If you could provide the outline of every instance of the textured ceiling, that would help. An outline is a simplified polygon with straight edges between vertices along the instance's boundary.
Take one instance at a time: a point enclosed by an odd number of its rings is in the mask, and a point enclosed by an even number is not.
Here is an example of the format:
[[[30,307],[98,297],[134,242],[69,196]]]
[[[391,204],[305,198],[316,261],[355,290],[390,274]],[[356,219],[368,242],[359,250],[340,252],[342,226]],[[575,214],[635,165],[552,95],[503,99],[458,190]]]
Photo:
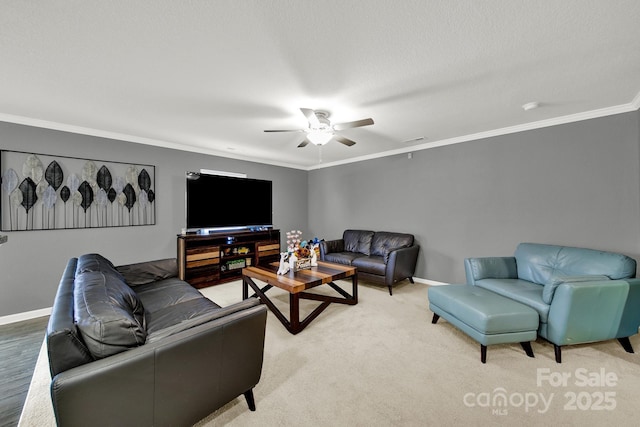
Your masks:
[[[0,120],[118,138],[137,142],[308,169],[380,155],[443,144],[499,132],[637,109],[640,105],[640,1],[569,0],[515,1],[362,0],[314,1],[297,0],[135,1],[67,1],[43,2],[11,0],[0,5]],[[323,147],[296,148],[304,133],[263,133],[264,129],[300,128],[308,125],[299,107],[329,110],[333,123],[372,117],[376,124],[340,132],[358,143],[352,148],[333,142]],[[542,103],[540,108],[526,112],[520,106],[533,100]]]

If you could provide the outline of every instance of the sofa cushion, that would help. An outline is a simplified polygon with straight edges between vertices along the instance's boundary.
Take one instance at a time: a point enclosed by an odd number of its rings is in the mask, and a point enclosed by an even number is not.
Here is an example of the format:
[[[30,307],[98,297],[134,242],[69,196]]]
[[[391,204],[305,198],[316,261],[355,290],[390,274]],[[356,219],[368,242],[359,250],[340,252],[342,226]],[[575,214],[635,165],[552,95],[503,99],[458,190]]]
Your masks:
[[[121,274],[116,268],[111,261],[99,254],[92,253],[94,254],[86,254],[78,257],[78,260],[76,270],[76,276],[88,272],[101,272],[105,274],[111,275],[126,283],[123,276]]]
[[[547,323],[550,306],[542,300],[543,286],[535,283],[517,279],[483,279],[475,282],[477,286],[522,303],[536,310],[540,316],[540,323]]]
[[[350,252],[361,253],[366,255],[370,255],[372,236],[373,238],[374,233],[373,231],[363,230],[345,230],[343,234],[344,248],[345,252]]]
[[[148,342],[159,338],[159,336],[167,336],[208,321],[220,306],[203,296],[200,298],[186,301],[163,308],[152,313],[147,313],[146,317],[147,321]]]
[[[145,343],[147,333],[145,327],[145,318],[143,305],[129,286],[112,274],[106,274],[100,271],[87,271],[76,276],[74,287],[74,320],[86,345],[94,358],[99,359],[118,353]]]
[[[356,258],[367,257],[364,254],[355,252],[341,252],[339,253],[327,253],[324,257],[324,261],[330,262],[347,265],[352,265],[353,260],[358,259]]]
[[[146,284],[171,277],[178,277],[177,264],[175,257],[153,261],[143,262],[119,266],[115,267],[118,272],[121,273],[126,283],[130,286],[134,286]]]
[[[204,298],[200,292],[187,283],[177,278],[170,278],[142,285],[135,286],[135,291],[143,306],[147,315],[170,306],[182,303],[186,301],[197,299]]]
[[[633,259],[621,254],[590,249],[560,246],[529,243],[522,243],[516,248],[515,256],[517,264],[518,278],[540,284],[546,284],[552,280],[552,276],[560,274],[568,276],[585,275],[601,275],[608,276],[611,280],[630,278],[635,277],[636,263]]]
[[[377,256],[372,255],[368,256],[365,256],[354,259],[352,263],[353,266],[357,267],[358,272],[373,274],[377,275],[384,276],[386,267],[385,260],[382,256]]]
[[[387,232],[376,232],[372,238],[370,255],[383,256],[385,264],[388,260],[389,253],[394,250],[406,247],[409,247],[413,244],[414,236],[410,234]]]
[[[542,297],[543,301],[548,304],[551,304],[552,299],[558,286],[564,283],[589,282],[596,281],[606,281],[610,280],[608,276],[592,275],[573,276],[557,275],[553,275],[550,281],[544,285]]]

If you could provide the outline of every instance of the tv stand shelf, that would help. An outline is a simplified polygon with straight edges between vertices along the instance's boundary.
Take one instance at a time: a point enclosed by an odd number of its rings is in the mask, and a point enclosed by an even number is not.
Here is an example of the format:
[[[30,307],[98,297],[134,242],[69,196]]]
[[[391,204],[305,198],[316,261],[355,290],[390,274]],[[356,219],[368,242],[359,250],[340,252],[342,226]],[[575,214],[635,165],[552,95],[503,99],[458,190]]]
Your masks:
[[[266,230],[264,231],[247,231],[205,234],[182,234],[177,236],[177,254],[179,278],[188,282],[196,288],[202,288],[242,278],[242,268],[263,263],[278,261],[280,252],[280,230]]]

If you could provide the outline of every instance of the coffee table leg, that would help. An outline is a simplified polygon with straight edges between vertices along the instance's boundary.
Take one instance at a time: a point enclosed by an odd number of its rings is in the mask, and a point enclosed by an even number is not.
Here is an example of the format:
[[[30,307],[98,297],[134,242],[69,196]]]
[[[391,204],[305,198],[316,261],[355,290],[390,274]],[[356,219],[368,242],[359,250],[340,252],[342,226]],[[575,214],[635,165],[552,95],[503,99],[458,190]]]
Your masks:
[[[290,318],[289,323],[290,321],[290,327],[288,328],[291,333],[296,334],[302,330],[300,326],[299,309],[299,294],[290,294]]]
[[[358,299],[358,283],[357,274],[354,274],[352,277],[352,284],[353,286],[352,295],[355,302],[357,305]]]
[[[273,286],[268,284],[261,289],[250,277],[243,275],[243,283],[242,285],[243,299],[249,299],[249,286],[255,292],[254,296],[258,297],[262,303],[266,305],[291,334],[296,334],[300,332],[328,306],[332,303],[355,305],[358,301],[357,285],[358,287],[357,275],[352,275],[352,296],[332,282],[327,284],[333,288],[344,297],[338,298],[330,296],[315,294],[311,294],[304,292],[289,294],[289,304],[290,308],[289,319],[283,314],[264,293]],[[300,299],[308,299],[323,302],[317,307],[301,321],[300,318]]]
[[[248,299],[248,287],[247,278],[243,277],[242,297],[244,301],[245,300]]]

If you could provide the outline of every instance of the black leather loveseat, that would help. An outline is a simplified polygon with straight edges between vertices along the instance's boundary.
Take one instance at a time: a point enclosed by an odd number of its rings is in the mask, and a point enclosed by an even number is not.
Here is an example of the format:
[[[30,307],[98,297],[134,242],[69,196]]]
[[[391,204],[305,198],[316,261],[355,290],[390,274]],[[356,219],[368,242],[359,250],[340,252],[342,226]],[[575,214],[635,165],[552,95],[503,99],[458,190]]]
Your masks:
[[[101,255],[89,254],[69,260],[58,288],[47,330],[47,343],[50,369],[52,376],[51,397],[58,426],[190,426],[243,393],[251,410],[255,409],[252,390],[261,377],[267,310],[254,298],[223,308],[212,302],[187,283],[176,278],[177,268],[175,258],[116,267]]]
[[[413,284],[413,275],[415,271],[419,249],[419,245],[415,244],[413,235],[409,234],[392,232],[360,230],[345,230],[342,239],[320,241],[320,260],[356,266],[358,277],[372,282],[385,284],[392,296],[392,287],[396,282],[407,279]]]

